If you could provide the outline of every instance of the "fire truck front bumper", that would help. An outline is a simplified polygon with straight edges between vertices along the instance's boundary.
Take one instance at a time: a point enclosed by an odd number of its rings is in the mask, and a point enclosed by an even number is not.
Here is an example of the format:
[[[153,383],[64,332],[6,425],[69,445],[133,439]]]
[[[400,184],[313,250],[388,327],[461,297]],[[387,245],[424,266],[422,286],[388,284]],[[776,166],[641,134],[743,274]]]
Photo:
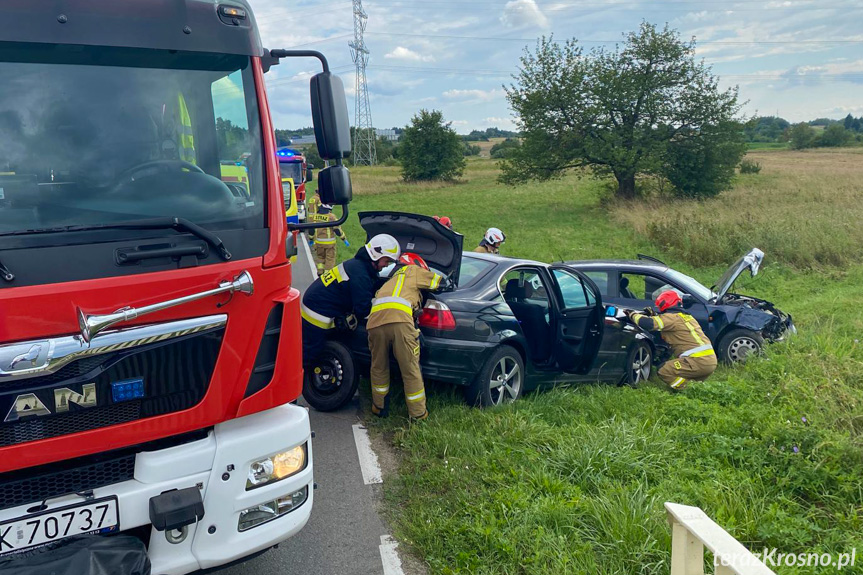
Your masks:
[[[33,514],[32,504],[0,511],[0,524],[30,525],[36,517],[68,517],[74,510],[101,502],[109,506],[104,533],[149,533],[147,551],[153,575],[180,575],[231,563],[265,550],[289,538],[304,527],[311,514],[314,487],[310,425],[306,409],[290,404],[219,424],[203,439],[159,450],[137,453],[135,464],[134,479],[96,489],[86,499],[79,495],[62,496],[47,502],[47,508]],[[54,535],[54,522],[42,520],[40,524],[47,535]],[[90,519],[85,510],[82,521]],[[101,540],[100,534],[87,536]]]

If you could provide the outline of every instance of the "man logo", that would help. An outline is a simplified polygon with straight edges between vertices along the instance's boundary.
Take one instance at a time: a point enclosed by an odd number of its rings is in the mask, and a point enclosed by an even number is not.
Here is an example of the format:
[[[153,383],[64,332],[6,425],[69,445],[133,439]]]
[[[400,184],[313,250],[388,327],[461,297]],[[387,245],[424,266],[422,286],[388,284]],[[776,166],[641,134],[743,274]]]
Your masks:
[[[54,390],[54,408],[56,413],[61,413],[69,411],[71,402],[83,408],[93,407],[97,405],[96,383],[90,383],[82,386],[81,393],[76,392],[68,388],[59,388]],[[17,396],[3,422],[17,421],[29,417],[38,417],[52,414],[51,410],[33,393],[28,393]]]

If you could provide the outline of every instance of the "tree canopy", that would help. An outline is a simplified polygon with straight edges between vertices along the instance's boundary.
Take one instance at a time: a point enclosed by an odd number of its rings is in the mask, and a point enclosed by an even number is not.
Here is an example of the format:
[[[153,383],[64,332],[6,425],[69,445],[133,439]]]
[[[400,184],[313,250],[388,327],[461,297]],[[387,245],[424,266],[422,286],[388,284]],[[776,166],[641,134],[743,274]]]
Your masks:
[[[406,126],[401,137],[398,154],[402,167],[402,178],[407,181],[451,180],[461,176],[465,168],[464,145],[462,138],[453,130],[450,124],[444,121],[442,112],[437,110],[428,111],[424,109],[412,118],[410,125]]]
[[[741,130],[728,130],[740,108],[736,89],[720,90],[717,78],[703,62],[695,61],[695,41],[683,41],[675,30],[643,23],[638,31],[628,34],[623,43],[612,50],[597,48],[586,54],[575,38],[562,44],[542,37],[534,51],[526,50],[514,83],[505,88],[508,100],[517,117],[517,126],[523,137],[521,147],[502,163],[504,182],[517,182],[529,177],[541,180],[558,177],[571,168],[590,167],[597,176],[613,175],[616,179],[618,197],[634,197],[637,175],[662,173],[672,153],[699,147],[704,152],[708,146],[723,144],[727,138],[742,139]],[[723,161],[738,163],[743,152],[739,154],[722,154]]]

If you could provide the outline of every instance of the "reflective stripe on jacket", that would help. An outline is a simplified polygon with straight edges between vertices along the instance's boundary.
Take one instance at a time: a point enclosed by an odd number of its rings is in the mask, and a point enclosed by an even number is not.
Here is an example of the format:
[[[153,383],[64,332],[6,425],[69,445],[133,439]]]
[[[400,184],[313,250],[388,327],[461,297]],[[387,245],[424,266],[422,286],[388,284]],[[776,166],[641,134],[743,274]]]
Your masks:
[[[332,227],[318,228],[314,230],[314,241],[316,245],[336,245],[336,237],[343,238],[343,233],[340,227]],[[326,222],[332,222],[337,220],[336,216],[331,213],[316,213],[309,218],[310,221],[315,223]]]
[[[706,336],[697,321],[690,315],[673,308],[671,310],[658,315],[650,316],[639,313],[632,314],[631,319],[640,327],[646,330],[660,332],[662,338],[672,349],[673,354],[677,357],[703,357],[715,354],[710,341]]]
[[[407,265],[397,270],[393,275],[376,294],[367,325],[367,329],[386,324],[400,322],[413,323],[414,312],[420,309],[422,301],[422,290],[435,291],[441,286],[442,277],[438,274],[413,265]]]
[[[378,272],[363,246],[358,252],[356,256],[323,273],[303,294],[302,303],[305,309],[315,312],[324,318],[337,318],[353,313],[359,318],[365,318],[369,314],[375,286],[378,279]],[[316,324],[306,318],[309,323]]]

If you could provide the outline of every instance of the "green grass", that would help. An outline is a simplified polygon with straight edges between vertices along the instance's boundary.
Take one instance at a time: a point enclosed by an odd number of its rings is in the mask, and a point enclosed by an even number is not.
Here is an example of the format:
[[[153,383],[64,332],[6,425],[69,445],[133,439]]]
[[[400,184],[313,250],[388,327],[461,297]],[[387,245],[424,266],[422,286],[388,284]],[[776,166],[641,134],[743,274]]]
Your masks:
[[[761,276],[745,284],[744,290],[769,299],[793,314],[801,334],[742,367],[722,368],[709,380],[675,396],[655,381],[637,390],[597,384],[530,394],[515,404],[491,411],[465,407],[457,389],[430,384],[429,421],[408,426],[401,393],[391,398],[395,413],[387,421],[372,420],[369,425],[394,443],[402,457],[399,472],[384,483],[388,515],[398,537],[436,573],[518,574],[665,575],[669,572],[670,540],[662,502],[671,501],[698,506],[753,550],[776,546],[782,552],[849,552],[863,547],[863,351],[859,340],[863,331],[863,266],[854,254],[814,267],[776,254],[765,244],[768,260]],[[496,183],[493,162],[471,161],[464,183],[413,186],[400,183],[395,169],[353,169],[356,195],[352,210],[387,209],[449,215],[472,249],[487,226],[499,226],[508,234],[503,253],[543,260],[600,257],[629,257],[639,251],[656,254],[707,283],[718,277],[736,247],[726,245],[712,258],[684,246],[703,242],[697,225],[681,226],[685,238],[673,245],[659,242],[628,221],[657,215],[652,206],[601,207],[604,188],[597,182],[569,177],[561,181],[508,188]],[[836,173],[821,183],[822,202],[836,189],[837,209],[851,209],[846,181],[861,166],[830,157]],[[708,238],[719,244],[741,224],[729,217]],[[783,220],[795,230],[820,207],[813,202],[806,213],[789,213]],[[782,210],[762,188],[762,211],[781,216]],[[752,230],[757,199],[751,199],[743,216],[743,230]],[[770,185],[785,186],[784,178],[807,177],[801,173],[778,170]],[[829,220],[817,218],[814,234],[837,233]],[[836,572],[777,567],[779,575]],[[361,234],[354,217],[346,229],[358,248]],[[679,208],[698,217],[708,206],[684,205]],[[743,231],[741,242],[761,243],[765,238]],[[786,162],[796,165],[815,156],[788,155]],[[753,182],[742,177],[733,198]],[[860,562],[843,573],[863,573]],[[731,210],[720,198],[713,209]],[[810,236],[804,234],[798,249],[805,250]]]

